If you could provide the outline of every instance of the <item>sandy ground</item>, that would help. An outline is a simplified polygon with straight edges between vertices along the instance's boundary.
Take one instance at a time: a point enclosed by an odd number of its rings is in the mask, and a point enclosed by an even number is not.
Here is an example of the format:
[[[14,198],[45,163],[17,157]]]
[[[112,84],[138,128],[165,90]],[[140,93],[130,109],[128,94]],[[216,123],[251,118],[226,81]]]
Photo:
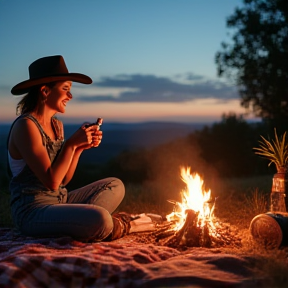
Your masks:
[[[209,248],[193,247],[185,249],[177,249],[159,245],[149,240],[149,233],[135,233],[112,242],[86,243],[75,241],[68,237],[52,239],[51,238],[37,239],[22,236],[9,229],[1,228],[0,233],[0,287],[143,287],[192,287],[196,288],[221,287],[272,287],[271,282],[260,273],[262,260],[256,255],[242,253],[234,249],[222,248]]]

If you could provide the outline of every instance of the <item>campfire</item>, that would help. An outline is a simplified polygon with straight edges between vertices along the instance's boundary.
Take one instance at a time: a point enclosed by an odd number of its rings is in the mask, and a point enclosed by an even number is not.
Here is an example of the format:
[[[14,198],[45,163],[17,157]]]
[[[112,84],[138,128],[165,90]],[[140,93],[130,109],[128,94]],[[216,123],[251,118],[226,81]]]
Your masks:
[[[229,224],[222,223],[214,216],[215,200],[213,201],[211,197],[211,190],[205,191],[203,179],[196,173],[191,174],[190,168],[181,167],[181,178],[187,186],[181,193],[182,199],[181,203],[174,200],[169,200],[167,201],[173,204],[173,210],[170,214],[166,216],[167,221],[164,223],[158,226],[155,232],[153,232],[155,239],[159,244],[171,247],[214,247],[232,244],[238,246],[242,245],[240,239],[236,237]]]

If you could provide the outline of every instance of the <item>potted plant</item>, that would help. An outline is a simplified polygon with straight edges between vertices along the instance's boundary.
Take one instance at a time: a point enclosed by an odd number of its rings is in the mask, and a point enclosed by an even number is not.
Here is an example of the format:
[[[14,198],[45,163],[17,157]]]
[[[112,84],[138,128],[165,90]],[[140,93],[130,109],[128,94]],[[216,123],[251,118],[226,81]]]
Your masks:
[[[271,208],[270,206],[272,212],[286,212],[286,207],[288,207],[287,198],[285,194],[287,191],[288,176],[287,172],[288,156],[288,145],[286,137],[286,131],[283,136],[278,137],[276,130],[274,127],[275,139],[273,140],[268,140],[261,136],[262,140],[263,141],[259,141],[260,144],[258,148],[252,148],[256,151],[255,153],[269,160],[270,160],[268,167],[273,163],[276,165],[277,172],[273,177],[271,196],[270,200],[271,202]]]

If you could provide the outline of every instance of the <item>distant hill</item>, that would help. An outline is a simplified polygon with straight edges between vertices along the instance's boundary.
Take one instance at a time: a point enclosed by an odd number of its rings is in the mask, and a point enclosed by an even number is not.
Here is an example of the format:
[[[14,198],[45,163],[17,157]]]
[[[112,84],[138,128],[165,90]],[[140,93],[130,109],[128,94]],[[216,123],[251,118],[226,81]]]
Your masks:
[[[151,148],[156,146],[187,135],[204,127],[204,124],[193,123],[189,124],[158,122],[148,122],[146,123],[103,123],[101,129],[103,132],[103,139],[101,145],[97,148],[85,151],[81,156],[80,163],[104,163],[117,155],[123,151],[129,151],[141,148]],[[7,151],[6,146],[6,141],[10,126],[6,124],[0,124],[0,165],[6,165],[6,155]],[[64,126],[65,132],[65,138],[69,137],[79,128],[78,124],[68,124]]]

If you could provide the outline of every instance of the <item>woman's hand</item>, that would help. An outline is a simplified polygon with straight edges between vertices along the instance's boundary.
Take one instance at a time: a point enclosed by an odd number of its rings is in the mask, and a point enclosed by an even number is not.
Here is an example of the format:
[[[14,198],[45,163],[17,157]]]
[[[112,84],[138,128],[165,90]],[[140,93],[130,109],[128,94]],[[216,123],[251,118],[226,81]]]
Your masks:
[[[100,131],[100,127],[97,124],[86,127],[88,123],[84,123],[79,130],[77,130],[75,134],[78,132],[79,134],[79,142],[81,137],[82,141],[82,143],[78,145],[77,146],[77,150],[84,150],[89,149],[93,147],[97,147],[100,145],[102,138],[102,131]]]
[[[100,145],[102,138],[103,133],[102,132],[100,129],[101,128],[97,125],[95,125],[91,127],[96,127],[96,129],[94,129],[94,133],[92,133],[92,141],[91,146],[94,147],[98,147]]]
[[[88,127],[86,122],[84,125],[73,134],[71,138],[75,138],[77,139],[79,137],[78,141],[81,142],[79,139],[85,140],[82,143],[76,147],[73,159],[72,160],[69,170],[66,175],[62,182],[65,186],[71,180],[74,174],[74,172],[78,163],[78,160],[81,154],[84,150],[99,146],[100,143],[102,138],[102,131],[98,130],[100,129],[99,125],[95,124]],[[72,139],[73,141],[76,139]]]

